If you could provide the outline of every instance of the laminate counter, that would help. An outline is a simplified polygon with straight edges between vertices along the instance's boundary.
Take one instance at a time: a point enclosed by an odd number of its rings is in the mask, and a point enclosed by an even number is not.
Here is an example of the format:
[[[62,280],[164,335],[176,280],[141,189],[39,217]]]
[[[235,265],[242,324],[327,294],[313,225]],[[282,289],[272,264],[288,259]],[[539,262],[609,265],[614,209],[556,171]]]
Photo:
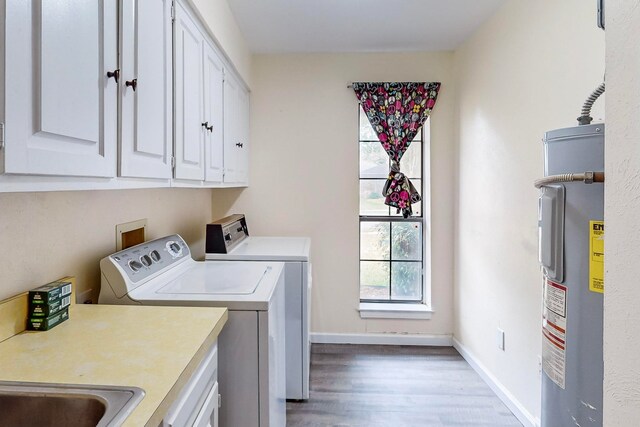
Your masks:
[[[173,402],[216,340],[228,318],[227,308],[201,307],[169,307],[90,305],[71,305],[69,320],[48,331],[40,332],[25,331],[0,342],[0,381],[40,382],[51,383],[126,386],[135,386],[145,390],[145,396],[125,421],[124,426],[157,426]]]

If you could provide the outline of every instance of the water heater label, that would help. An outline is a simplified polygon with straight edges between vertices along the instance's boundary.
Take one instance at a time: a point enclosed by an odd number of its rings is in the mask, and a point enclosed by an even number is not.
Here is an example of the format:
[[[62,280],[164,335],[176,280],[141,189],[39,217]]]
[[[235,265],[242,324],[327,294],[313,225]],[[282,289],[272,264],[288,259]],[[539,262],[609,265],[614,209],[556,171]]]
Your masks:
[[[561,388],[565,390],[565,377],[567,314],[567,287],[554,282],[545,278],[543,296],[544,301],[542,331],[543,339],[542,354],[543,370],[547,376]]]
[[[593,292],[604,293],[604,221],[590,221],[589,248],[589,289]]]

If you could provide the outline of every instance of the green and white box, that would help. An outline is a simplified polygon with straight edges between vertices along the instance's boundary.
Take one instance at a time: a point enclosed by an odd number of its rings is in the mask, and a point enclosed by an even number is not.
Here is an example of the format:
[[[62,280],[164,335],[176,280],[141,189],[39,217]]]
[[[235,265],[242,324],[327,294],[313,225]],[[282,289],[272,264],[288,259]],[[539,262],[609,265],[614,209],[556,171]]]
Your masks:
[[[72,284],[68,281],[55,281],[37,288],[29,291],[29,303],[33,305],[44,304],[50,304],[63,298],[71,294],[72,290]]]
[[[27,325],[29,330],[44,331],[51,329],[61,323],[65,321],[69,318],[69,307],[67,307],[62,310],[48,317],[42,318],[30,318]]]
[[[29,304],[29,318],[42,318],[50,316],[56,313],[69,306],[71,302],[71,295],[68,295],[62,298],[46,304]]]

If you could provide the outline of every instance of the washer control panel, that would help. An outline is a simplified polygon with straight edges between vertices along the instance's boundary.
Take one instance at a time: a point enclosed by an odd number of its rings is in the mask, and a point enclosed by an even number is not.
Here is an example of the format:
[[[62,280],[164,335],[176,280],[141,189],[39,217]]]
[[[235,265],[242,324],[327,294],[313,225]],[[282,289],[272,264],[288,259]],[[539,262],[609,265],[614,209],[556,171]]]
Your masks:
[[[159,271],[168,267],[186,257],[190,257],[190,251],[188,246],[184,240],[177,234],[150,241],[125,249],[108,257],[123,270],[131,282],[135,283],[152,275]]]

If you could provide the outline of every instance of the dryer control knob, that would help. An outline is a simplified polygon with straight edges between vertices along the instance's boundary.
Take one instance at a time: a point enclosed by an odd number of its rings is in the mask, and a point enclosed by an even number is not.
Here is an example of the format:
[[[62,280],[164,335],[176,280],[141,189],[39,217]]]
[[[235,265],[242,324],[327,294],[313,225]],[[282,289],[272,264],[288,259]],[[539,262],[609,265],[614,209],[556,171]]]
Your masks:
[[[179,244],[174,241],[170,241],[166,243],[167,252],[168,251],[174,258],[176,257],[180,257],[182,254],[182,249]]]

